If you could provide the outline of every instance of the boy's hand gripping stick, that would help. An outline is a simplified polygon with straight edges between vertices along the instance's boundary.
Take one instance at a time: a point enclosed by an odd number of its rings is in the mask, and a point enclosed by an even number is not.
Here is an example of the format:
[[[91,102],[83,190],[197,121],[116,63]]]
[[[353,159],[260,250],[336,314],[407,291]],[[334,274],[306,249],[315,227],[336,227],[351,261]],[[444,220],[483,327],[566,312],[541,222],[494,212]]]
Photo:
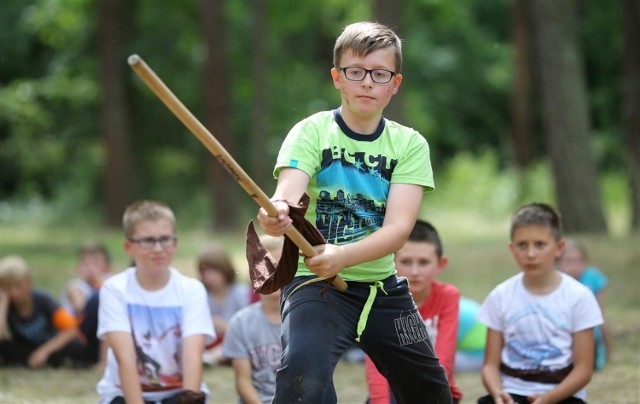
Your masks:
[[[265,209],[270,216],[277,216],[278,211],[271,201],[209,131],[193,115],[172,92],[146,63],[142,58],[135,54],[128,57],[128,63],[137,74],[174,115],[189,129],[220,162],[245,191],[251,196],[258,205]],[[305,256],[311,257],[317,254],[311,245],[293,225],[286,234],[302,251]],[[347,291],[347,283],[337,274],[332,282],[339,291]]]

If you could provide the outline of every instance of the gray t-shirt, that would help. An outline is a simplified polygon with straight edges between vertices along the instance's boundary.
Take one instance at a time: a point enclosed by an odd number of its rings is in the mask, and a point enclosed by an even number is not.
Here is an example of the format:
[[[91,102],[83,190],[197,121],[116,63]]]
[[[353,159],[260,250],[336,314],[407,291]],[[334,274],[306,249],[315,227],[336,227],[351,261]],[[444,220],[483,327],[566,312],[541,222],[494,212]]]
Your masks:
[[[247,285],[241,284],[232,284],[229,289],[228,293],[223,302],[217,302],[214,296],[209,293],[207,297],[211,316],[219,316],[228,322],[234,313],[250,304],[250,291]]]
[[[238,311],[231,319],[223,343],[223,355],[228,358],[242,358],[250,360],[252,368],[252,382],[258,393],[263,403],[270,403],[275,392],[275,386],[276,372],[280,365],[282,348],[280,336],[281,325],[269,321],[263,312],[261,302],[257,302]],[[244,403],[240,398],[239,403]]]

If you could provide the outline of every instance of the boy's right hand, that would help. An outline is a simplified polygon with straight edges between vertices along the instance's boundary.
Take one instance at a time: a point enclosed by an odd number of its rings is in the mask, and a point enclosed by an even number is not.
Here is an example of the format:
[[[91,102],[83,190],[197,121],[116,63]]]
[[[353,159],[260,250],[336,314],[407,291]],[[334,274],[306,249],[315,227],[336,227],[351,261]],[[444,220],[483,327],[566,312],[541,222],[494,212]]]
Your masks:
[[[495,404],[516,404],[515,402],[509,393],[505,391],[500,391],[497,395],[493,397]]]
[[[285,201],[279,200],[271,201],[278,211],[278,215],[275,217],[269,216],[269,215],[264,208],[260,208],[257,217],[259,223],[263,231],[270,236],[278,237],[284,235],[289,230],[292,225],[292,219],[288,216],[289,212],[289,206]]]
[[[9,293],[5,290],[1,288],[0,289],[0,314],[4,314],[8,311],[9,303],[10,305],[9,297]]]

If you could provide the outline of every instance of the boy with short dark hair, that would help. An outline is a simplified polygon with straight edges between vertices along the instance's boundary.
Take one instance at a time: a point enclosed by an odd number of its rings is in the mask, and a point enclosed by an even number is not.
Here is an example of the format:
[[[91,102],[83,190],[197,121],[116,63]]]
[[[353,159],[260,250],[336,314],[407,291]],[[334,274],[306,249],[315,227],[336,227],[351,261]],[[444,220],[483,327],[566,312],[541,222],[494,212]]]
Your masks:
[[[32,289],[32,282],[27,263],[20,256],[8,256],[0,261],[0,365],[23,365],[32,368],[39,368],[48,365],[59,367],[70,361],[73,366],[86,366],[85,348],[78,338],[78,325],[75,317],[61,307],[49,293]]]
[[[462,397],[462,392],[454,383],[454,368],[458,328],[460,292],[456,286],[435,280],[437,276],[444,270],[448,263],[448,258],[444,253],[443,245],[437,230],[431,223],[418,219],[407,241],[401,249],[396,252],[394,261],[398,275],[407,278],[412,297],[425,324],[440,363],[444,366],[450,386],[453,402],[457,404]],[[365,360],[365,371],[369,392],[369,404],[391,404],[396,402],[385,378],[377,370],[368,356]]]
[[[571,277],[555,270],[555,261],[566,244],[562,238],[560,215],[548,204],[534,203],[520,208],[512,215],[509,247],[521,272],[498,285],[483,302],[478,319],[487,325],[488,330],[482,379],[489,394],[477,401],[481,404],[492,403],[584,403],[586,396],[585,387],[592,377],[594,358],[594,327],[602,324],[603,320],[597,301],[589,289]]]
[[[279,179],[272,200],[280,214],[272,218],[261,208],[257,217],[263,230],[271,236],[282,236],[292,224],[288,205],[296,206],[305,192],[311,197],[305,218],[318,229],[327,243],[316,247],[318,254],[312,257],[301,257],[294,280],[282,288],[282,332],[283,350],[282,365],[277,374],[274,404],[337,402],[332,376],[335,367],[344,352],[355,344],[365,351],[388,380],[400,403],[450,403],[451,397],[444,369],[439,363],[423,323],[409,292],[406,279],[396,277],[392,254],[404,244],[417,218],[424,191],[433,189],[434,185],[427,141],[416,131],[384,118],[381,114],[402,83],[402,54],[400,38],[386,26],[368,21],[348,25],[336,41],[331,75],[334,87],[340,91],[342,102],[340,108],[315,114],[294,125],[281,147],[274,173]],[[339,273],[348,285],[348,291],[342,292],[328,286],[326,280]]]
[[[87,303],[91,298],[93,294],[97,293],[105,279],[111,275],[111,262],[110,253],[103,244],[88,243],[81,246],[78,253],[78,262],[76,270],[78,276],[70,280],[66,285],[60,299],[61,305],[69,312],[73,314],[80,319]]]
[[[134,266],[108,279],[100,290],[98,337],[106,340],[109,347],[106,370],[97,387],[101,403],[141,403],[145,401],[157,402],[204,403],[208,390],[204,384],[201,358],[206,339],[215,336],[209,314],[204,286],[198,280],[185,276],[171,266],[177,244],[175,216],[170,208],[163,203],[154,201],[141,201],[128,206],[122,218],[125,236],[124,249],[134,262]]]

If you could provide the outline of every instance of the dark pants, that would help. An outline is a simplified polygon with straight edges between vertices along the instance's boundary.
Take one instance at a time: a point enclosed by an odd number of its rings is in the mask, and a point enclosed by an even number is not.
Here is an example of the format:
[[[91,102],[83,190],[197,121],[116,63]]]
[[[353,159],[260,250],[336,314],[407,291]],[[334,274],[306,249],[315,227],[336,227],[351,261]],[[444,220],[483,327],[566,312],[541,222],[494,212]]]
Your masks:
[[[79,327],[86,341],[86,345],[87,359],[88,363],[94,364],[98,362],[100,358],[100,345],[101,343],[97,336],[99,300],[99,292],[95,291],[91,296],[85,305],[83,312],[83,317]]]
[[[179,401],[180,397],[180,392],[175,395],[167,398],[160,401],[159,403],[164,404],[177,404],[181,401]],[[118,396],[111,401],[110,404],[126,404],[124,397],[120,396]],[[153,401],[149,401],[145,400],[144,403],[147,404],[155,404],[158,402]]]
[[[28,366],[27,362],[30,356],[39,346],[31,343],[9,340],[0,342],[0,365],[21,366]],[[86,364],[86,354],[85,345],[79,340],[73,340],[63,348],[50,355],[47,361],[47,365],[56,368],[63,366],[67,362],[74,367],[84,367]]]
[[[337,399],[332,377],[336,365],[343,353],[355,343],[358,321],[370,291],[370,283],[349,282],[349,289],[342,293],[332,287],[327,289],[325,295],[320,294],[328,283],[324,281],[306,285],[289,295],[292,289],[306,279],[297,278],[282,289],[282,336],[283,350],[281,367],[277,372],[275,397],[272,403],[285,404],[296,402],[308,404],[321,404],[336,403]],[[384,280],[384,292],[379,289],[358,346],[370,357],[378,369],[387,379],[399,404],[423,402],[448,404],[452,402],[449,386],[444,369],[439,363],[426,332],[424,324],[409,293],[406,279],[392,276]]]
[[[510,395],[517,404],[529,404],[530,402],[526,396],[509,393]],[[584,400],[574,397],[570,397],[563,400],[557,403],[559,404],[585,404]],[[495,402],[491,396],[487,395],[480,398],[477,402],[479,404],[494,404]]]

